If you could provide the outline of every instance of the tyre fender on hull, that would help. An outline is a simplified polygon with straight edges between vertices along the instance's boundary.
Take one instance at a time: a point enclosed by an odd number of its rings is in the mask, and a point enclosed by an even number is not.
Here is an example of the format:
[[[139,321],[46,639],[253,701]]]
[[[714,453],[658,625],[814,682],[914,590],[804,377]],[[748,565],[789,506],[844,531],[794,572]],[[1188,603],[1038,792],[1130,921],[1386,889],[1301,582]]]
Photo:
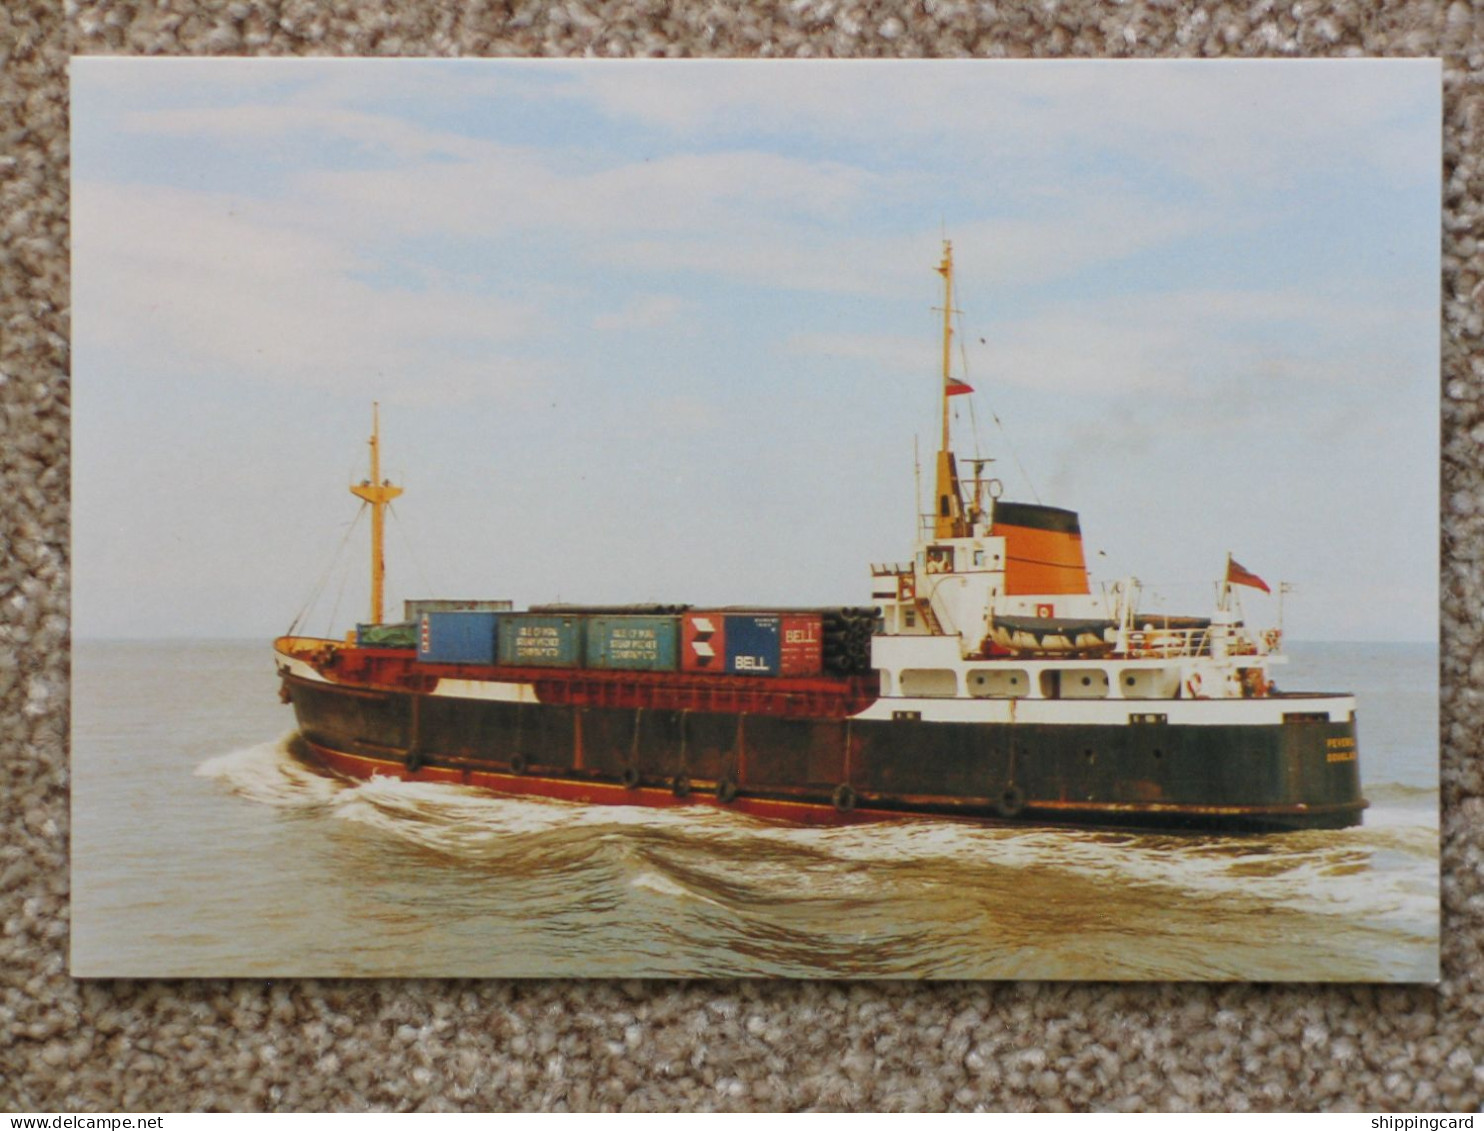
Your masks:
[[[415,774],[426,764],[426,758],[422,751],[414,749],[407,753],[404,764],[407,772]]]
[[[841,783],[834,791],[832,801],[836,810],[842,813],[846,813],[855,809],[858,800],[855,790],[847,783]]]
[[[1017,786],[1009,783],[1002,791],[995,804],[995,810],[1001,817],[1012,818],[1017,816],[1023,811],[1025,804],[1024,792]]]
[[[691,784],[689,778],[683,774],[679,774],[672,779],[671,786],[674,796],[679,799],[688,799],[691,793]]]
[[[640,775],[637,769],[630,767],[624,770],[621,776],[621,782],[626,789],[636,789],[640,783]]]
[[[728,776],[721,779],[716,786],[716,796],[718,801],[723,804],[729,804],[736,799],[738,792],[737,782],[732,777]]]
[[[511,773],[517,775],[522,775],[528,770],[528,761],[526,755],[518,752],[511,756],[509,765]]]

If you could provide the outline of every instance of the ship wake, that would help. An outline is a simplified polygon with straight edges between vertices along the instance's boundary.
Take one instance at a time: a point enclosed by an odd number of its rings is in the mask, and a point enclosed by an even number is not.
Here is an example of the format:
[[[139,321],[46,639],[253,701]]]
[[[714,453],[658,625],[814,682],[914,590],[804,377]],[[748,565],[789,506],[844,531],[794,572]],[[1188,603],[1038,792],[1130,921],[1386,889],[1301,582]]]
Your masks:
[[[1381,807],[1360,828],[1268,836],[1191,836],[1000,826],[921,818],[833,828],[784,826],[709,806],[675,809],[585,805],[384,777],[347,782],[302,762],[290,737],[212,758],[197,771],[251,801],[347,822],[424,883],[445,892],[451,914],[464,899],[453,880],[499,886],[511,929],[541,934],[545,968],[602,971],[614,955],[582,955],[588,937],[628,937],[625,970],[701,975],[1192,978],[1313,977],[1315,947],[1333,954],[1324,966],[1334,978],[1430,978],[1435,950],[1436,832],[1425,805]]]

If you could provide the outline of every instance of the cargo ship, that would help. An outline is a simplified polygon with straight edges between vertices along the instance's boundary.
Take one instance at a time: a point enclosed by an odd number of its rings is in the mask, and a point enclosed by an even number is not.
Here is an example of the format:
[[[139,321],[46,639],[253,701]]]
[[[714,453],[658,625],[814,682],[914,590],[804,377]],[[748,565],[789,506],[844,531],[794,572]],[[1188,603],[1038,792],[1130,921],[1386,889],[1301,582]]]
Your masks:
[[[350,489],[371,511],[370,619],[340,640],[282,636],[274,644],[282,699],[294,707],[301,755],[336,774],[459,783],[514,795],[645,806],[719,806],[763,818],[831,824],[929,814],[984,821],[1259,832],[1352,826],[1363,819],[1354,697],[1347,693],[1278,691],[1270,674],[1283,660],[1281,631],[1248,628],[1235,592],[1268,585],[1229,557],[1209,614],[1181,617],[1140,613],[1138,583],[1132,578],[1092,591],[1077,513],[1044,504],[1009,501],[978,459],[962,475],[950,433],[950,399],[973,390],[951,368],[954,290],[952,246],[946,240],[937,270],[943,280],[942,367],[934,376],[942,423],[931,506],[921,514],[912,560],[871,566],[870,603],[824,608],[542,605],[517,610],[509,600],[409,600],[396,624],[383,621],[383,513],[402,490],[381,476],[379,421],[373,407],[369,478]]]

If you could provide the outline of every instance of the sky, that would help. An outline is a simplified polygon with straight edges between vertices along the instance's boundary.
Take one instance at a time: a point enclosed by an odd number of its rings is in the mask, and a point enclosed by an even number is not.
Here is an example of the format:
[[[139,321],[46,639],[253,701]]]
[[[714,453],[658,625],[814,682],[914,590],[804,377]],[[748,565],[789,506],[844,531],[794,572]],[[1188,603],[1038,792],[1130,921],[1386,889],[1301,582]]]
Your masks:
[[[73,59],[74,617],[79,638],[261,637],[297,630],[337,636],[368,615],[368,524],[347,487],[365,476],[372,401],[380,403],[384,471],[403,487],[387,535],[389,613],[403,597],[770,605],[869,604],[871,565],[910,557],[918,507],[914,450],[930,489],[938,407],[942,240],[954,245],[963,373],[976,394],[953,399],[958,453],[989,457],[1008,497],[1078,510],[1095,583],[1136,575],[1148,609],[1207,613],[1228,553],[1270,583],[1293,586],[1280,612],[1293,639],[1433,640],[1437,635],[1440,72],[1436,61],[931,62],[153,59]],[[1272,622],[1277,599],[1243,593],[1249,620]]]

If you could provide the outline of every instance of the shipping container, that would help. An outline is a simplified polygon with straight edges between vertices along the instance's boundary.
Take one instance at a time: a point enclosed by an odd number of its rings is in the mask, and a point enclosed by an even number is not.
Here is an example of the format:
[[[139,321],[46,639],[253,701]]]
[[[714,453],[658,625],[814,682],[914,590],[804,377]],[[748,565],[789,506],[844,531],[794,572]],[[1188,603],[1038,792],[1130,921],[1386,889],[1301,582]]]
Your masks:
[[[417,646],[418,636],[418,627],[415,622],[388,624],[358,624],[356,632],[356,644],[362,647],[400,648],[413,648]]]
[[[427,663],[461,663],[490,664],[494,662],[499,618],[498,613],[481,611],[441,612],[427,612],[419,619],[418,660]]]
[[[590,668],[621,670],[674,671],[678,663],[679,618],[672,616],[605,615],[586,618],[585,663]]]
[[[725,614],[701,612],[685,614],[682,618],[682,628],[681,669],[688,672],[724,673],[726,669],[725,636]]]
[[[404,619],[409,622],[418,622],[424,614],[436,612],[500,612],[513,610],[513,602],[509,600],[459,599],[410,599],[404,601]]]
[[[823,658],[823,627],[821,615],[816,614],[795,614],[780,616],[779,674],[785,676],[814,676],[821,673]]]
[[[776,676],[780,669],[780,633],[782,617],[777,615],[728,614],[725,619],[725,644],[726,670],[728,674],[759,676]]]
[[[580,617],[523,613],[501,615],[498,633],[498,657],[501,664],[522,666],[578,667],[583,657],[584,620]]]

